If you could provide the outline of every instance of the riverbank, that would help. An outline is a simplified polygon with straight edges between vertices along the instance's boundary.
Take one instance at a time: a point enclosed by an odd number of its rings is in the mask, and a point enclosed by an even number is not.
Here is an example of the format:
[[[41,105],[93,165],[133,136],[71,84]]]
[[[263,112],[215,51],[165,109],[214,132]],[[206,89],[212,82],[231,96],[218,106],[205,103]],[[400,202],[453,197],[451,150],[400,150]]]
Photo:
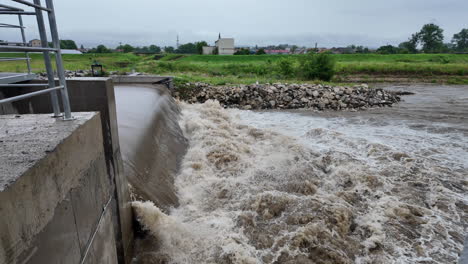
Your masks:
[[[282,75],[278,70],[278,61],[285,60],[290,60],[295,64],[302,55],[255,55],[223,56],[170,54],[165,56],[145,55],[140,56],[128,53],[114,53],[110,54],[63,54],[65,69],[75,71],[90,69],[94,61],[101,63],[106,71],[127,72],[135,71],[156,74],[174,76],[177,83],[192,82],[205,82],[213,85],[236,84],[269,83],[280,82],[313,83],[313,81],[302,80]],[[391,55],[369,54],[337,54],[332,56],[337,62],[336,69],[337,73],[332,83],[413,82],[455,84],[468,84],[468,54],[401,54]],[[26,63],[19,61],[11,61],[0,64],[0,72],[22,72],[26,70]],[[41,54],[31,54],[32,62],[32,68],[34,72],[45,72]],[[2,57],[18,56],[20,54],[2,53]]]

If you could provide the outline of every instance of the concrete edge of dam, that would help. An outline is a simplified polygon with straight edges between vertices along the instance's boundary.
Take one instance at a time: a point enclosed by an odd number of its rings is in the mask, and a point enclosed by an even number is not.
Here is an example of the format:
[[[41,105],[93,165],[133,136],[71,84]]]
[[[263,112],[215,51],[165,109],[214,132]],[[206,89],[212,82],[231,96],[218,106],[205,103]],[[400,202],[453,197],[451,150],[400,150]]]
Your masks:
[[[0,259],[5,263],[81,263],[117,263],[114,229],[114,221],[109,204],[113,201],[114,197],[110,183],[107,176],[100,115],[94,112],[88,113],[74,113],[76,119],[72,121],[64,121],[52,118],[47,114],[31,115],[0,115],[0,135],[3,152],[0,159],[4,172],[1,177],[0,194],[0,212],[2,219],[0,226]]]
[[[0,190],[0,195],[11,195],[9,199],[0,199],[0,210],[18,210],[14,214],[27,216],[18,219],[7,217],[0,218],[0,230],[9,230],[12,223],[22,227],[11,233],[1,231],[0,263],[44,263],[40,257],[53,255],[58,260],[47,263],[114,263],[113,258],[119,263],[131,263],[134,239],[130,192],[124,169],[119,140],[114,83],[132,84],[160,84],[170,88],[172,81],[171,77],[148,76],[127,76],[123,78],[115,77],[111,78],[76,78],[66,79],[69,90],[71,107],[77,120],[68,122],[52,118],[49,113],[53,112],[47,94],[0,106],[0,115],[3,121],[10,119],[24,125],[35,119],[38,123],[36,129],[42,125],[48,125],[47,129],[57,140],[61,137],[52,132],[63,125],[76,132],[84,127],[90,127],[85,134],[79,134],[81,138],[93,138],[100,142],[94,142],[95,149],[101,149],[103,154],[99,158],[100,165],[93,165],[94,174],[83,167],[78,174],[72,177],[60,178],[62,174],[67,176],[67,171],[55,171],[55,166],[49,166],[49,170],[38,170],[36,178],[52,181],[53,185],[37,185],[34,190],[9,186]],[[0,97],[10,97],[32,91],[32,87],[16,87],[5,91]],[[29,201],[33,199],[48,206],[39,207],[33,204],[28,207],[19,205],[12,209],[12,201]],[[24,172],[17,171],[15,185],[35,170],[36,166],[29,166]],[[3,134],[0,144],[7,156],[14,155],[13,150],[8,149],[4,142],[13,135]],[[30,194],[38,192],[52,195],[58,188],[60,192],[53,202],[44,195],[32,198]],[[79,153],[82,145],[78,144],[65,153],[61,153],[60,157],[73,156],[73,152]],[[34,142],[35,131],[30,131],[30,141],[17,143],[27,147],[41,142]],[[84,114],[80,112],[96,112],[80,126],[73,125],[82,121]],[[79,236],[78,242],[66,228],[74,226]],[[71,133],[58,142],[57,149],[76,133]],[[73,167],[73,160],[63,160],[65,168]],[[37,218],[42,220],[41,224],[31,225],[27,222]],[[43,154],[45,158],[52,158],[54,151]],[[87,231],[92,230],[94,239],[89,238]],[[89,257],[93,249],[97,249],[97,255]],[[108,193],[111,198],[104,203],[102,197],[108,197]],[[18,235],[21,239],[8,245]],[[2,171],[7,170],[7,165],[2,163]],[[79,221],[83,223],[83,228],[79,227]],[[56,248],[67,248],[63,252]],[[99,217],[95,216],[99,207]],[[87,207],[79,203],[88,203]],[[100,122],[100,129],[95,128]],[[26,157],[31,154],[21,154]],[[32,158],[30,164],[35,164]],[[35,83],[44,81],[34,80]]]

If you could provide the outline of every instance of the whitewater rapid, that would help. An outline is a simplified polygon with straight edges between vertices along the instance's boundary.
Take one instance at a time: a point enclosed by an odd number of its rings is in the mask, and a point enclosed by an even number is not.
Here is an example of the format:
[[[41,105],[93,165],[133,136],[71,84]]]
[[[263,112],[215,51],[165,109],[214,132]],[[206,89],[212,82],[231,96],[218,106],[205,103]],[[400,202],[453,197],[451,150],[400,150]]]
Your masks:
[[[290,112],[256,112],[222,108],[217,102],[209,101],[203,104],[181,104],[182,117],[179,123],[190,145],[175,180],[175,186],[180,205],[165,214],[150,202],[133,202],[139,222],[159,241],[157,251],[152,257],[154,261],[166,261],[170,263],[457,263],[467,229],[468,199],[468,144],[466,124],[451,120],[446,122],[403,117],[396,112],[392,115],[358,114],[321,114],[304,111]]]

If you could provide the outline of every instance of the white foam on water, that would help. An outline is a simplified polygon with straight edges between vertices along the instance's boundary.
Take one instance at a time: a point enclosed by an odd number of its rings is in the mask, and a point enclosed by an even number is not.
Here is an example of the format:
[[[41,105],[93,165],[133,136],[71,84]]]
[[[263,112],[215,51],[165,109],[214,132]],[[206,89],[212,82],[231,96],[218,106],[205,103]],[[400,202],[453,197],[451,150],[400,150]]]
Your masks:
[[[160,250],[174,263],[456,263],[463,246],[467,213],[467,139],[457,131],[435,132],[413,128],[410,123],[376,122],[362,118],[327,118],[280,112],[257,112],[223,109],[217,102],[209,101],[203,104],[182,105],[183,115],[180,124],[190,145],[175,183],[181,205],[166,215],[151,203],[133,203],[139,220],[161,243]]]

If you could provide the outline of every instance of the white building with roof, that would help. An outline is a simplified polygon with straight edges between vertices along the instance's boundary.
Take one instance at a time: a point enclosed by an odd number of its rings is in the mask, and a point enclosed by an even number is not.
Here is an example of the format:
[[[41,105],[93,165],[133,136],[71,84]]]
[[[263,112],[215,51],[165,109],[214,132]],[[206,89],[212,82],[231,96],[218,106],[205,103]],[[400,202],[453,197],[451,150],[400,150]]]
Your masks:
[[[219,34],[219,39],[215,42],[215,46],[211,46],[203,47],[203,54],[206,55],[218,54],[221,55],[234,55],[235,51],[235,43],[234,38],[221,38],[221,34]]]

